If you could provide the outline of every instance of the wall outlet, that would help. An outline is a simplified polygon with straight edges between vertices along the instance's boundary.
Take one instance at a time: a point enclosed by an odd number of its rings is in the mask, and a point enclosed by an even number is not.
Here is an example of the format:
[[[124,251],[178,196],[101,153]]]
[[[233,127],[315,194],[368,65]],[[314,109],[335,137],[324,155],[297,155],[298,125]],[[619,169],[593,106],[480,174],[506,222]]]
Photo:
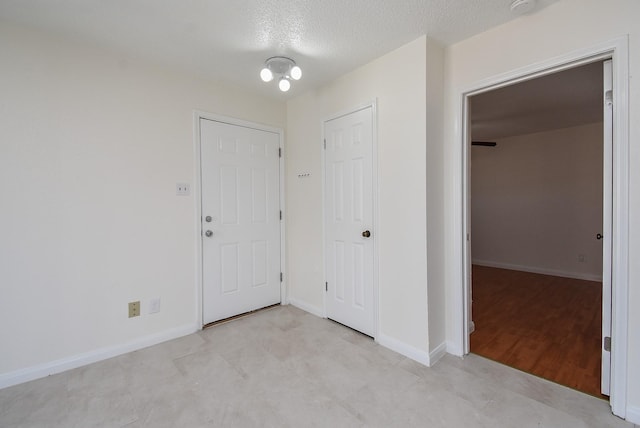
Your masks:
[[[190,187],[189,183],[176,183],[176,195],[181,196],[188,196],[190,193]]]
[[[140,316],[140,301],[137,301],[133,302],[129,302],[128,305],[128,310],[129,318],[134,317]]]
[[[158,313],[160,310],[160,303],[161,301],[159,297],[157,297],[149,300],[149,307],[148,312],[149,314]]]
[[[583,254],[579,254],[578,257],[578,262],[583,263],[585,262],[585,255]]]

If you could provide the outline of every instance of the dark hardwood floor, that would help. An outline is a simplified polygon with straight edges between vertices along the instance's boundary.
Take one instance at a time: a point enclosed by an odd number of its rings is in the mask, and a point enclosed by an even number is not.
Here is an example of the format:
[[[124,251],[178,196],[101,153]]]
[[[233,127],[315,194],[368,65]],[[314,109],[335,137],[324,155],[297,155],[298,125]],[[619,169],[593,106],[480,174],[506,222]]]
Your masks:
[[[473,266],[473,295],[472,318],[475,324],[475,330],[471,335],[471,352],[598,397],[603,397],[600,393],[601,356],[600,352],[601,334],[602,283],[478,266]]]

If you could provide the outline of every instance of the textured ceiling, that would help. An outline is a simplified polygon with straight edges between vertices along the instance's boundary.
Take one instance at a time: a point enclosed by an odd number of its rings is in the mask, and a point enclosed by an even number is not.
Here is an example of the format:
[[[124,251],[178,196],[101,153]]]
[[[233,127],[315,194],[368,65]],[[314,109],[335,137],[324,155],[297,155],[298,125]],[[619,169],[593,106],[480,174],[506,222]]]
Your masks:
[[[321,85],[426,33],[444,44],[453,43],[515,18],[509,10],[510,0],[0,0],[0,20],[17,23],[84,40],[115,50],[125,57],[143,59],[167,66],[182,69],[203,77],[236,84],[269,97],[284,99]],[[286,55],[298,62],[304,73],[301,81],[295,82],[289,94],[281,94],[274,84],[266,85],[259,80],[258,73],[265,59],[275,55]],[[560,0],[537,0],[537,11]]]

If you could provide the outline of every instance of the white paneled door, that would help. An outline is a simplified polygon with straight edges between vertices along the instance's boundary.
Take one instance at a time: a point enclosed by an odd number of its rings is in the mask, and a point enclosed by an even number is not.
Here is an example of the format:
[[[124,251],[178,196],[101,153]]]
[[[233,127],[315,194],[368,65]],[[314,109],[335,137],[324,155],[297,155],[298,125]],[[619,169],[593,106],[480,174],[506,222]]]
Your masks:
[[[373,227],[374,195],[373,156],[373,107],[368,107],[358,111],[324,122],[325,150],[325,227],[326,301],[327,317],[373,337],[375,332],[374,287],[374,251],[375,231]]]
[[[279,183],[279,134],[272,132],[200,118],[201,167],[203,322],[205,324],[281,302],[280,283],[280,206]]]

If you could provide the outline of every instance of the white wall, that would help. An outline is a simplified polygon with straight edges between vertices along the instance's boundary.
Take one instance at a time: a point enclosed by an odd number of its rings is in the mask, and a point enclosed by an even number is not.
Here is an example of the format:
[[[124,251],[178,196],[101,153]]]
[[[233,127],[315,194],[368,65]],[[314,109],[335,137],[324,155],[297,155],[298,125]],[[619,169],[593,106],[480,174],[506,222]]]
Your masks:
[[[427,92],[426,98],[427,108],[426,116],[427,136],[426,170],[427,178],[427,234],[428,290],[429,346],[432,364],[445,352],[446,331],[444,322],[446,311],[445,299],[446,291],[443,267],[445,262],[444,243],[445,236],[444,232],[445,214],[442,208],[444,200],[444,157],[443,130],[444,114],[443,110],[444,96],[444,63],[445,49],[428,37],[427,42],[427,74],[426,78]]]
[[[268,101],[231,88],[168,71],[83,44],[2,23],[0,31],[0,247],[0,386],[26,379],[40,369],[121,349],[195,330],[197,319],[195,266],[196,223],[194,195],[179,198],[175,193],[176,182],[189,182],[194,187],[193,109],[232,116],[284,128],[286,119],[285,103]],[[142,300],[142,317],[127,318],[127,301]],[[161,297],[161,313],[147,315],[146,298]]]
[[[603,129],[601,123],[499,139],[496,147],[473,146],[471,150],[471,209],[472,255],[474,263],[483,265],[598,281],[602,279],[602,241],[596,240],[596,234],[602,232]],[[579,261],[579,255],[583,255],[583,262]]]
[[[379,198],[378,229],[374,230],[379,250],[380,325],[378,339],[382,343],[422,361],[427,361],[429,348],[427,298],[426,163],[426,67],[427,39],[422,37],[350,73],[318,90],[290,100],[287,105],[287,235],[288,267],[291,302],[319,313],[323,313],[323,271],[322,166],[321,133],[323,121],[333,114],[344,112],[377,99]],[[306,179],[296,177],[301,172],[311,173]],[[402,73],[398,75],[398,64],[402,64]]]
[[[563,0],[529,16],[525,16],[449,47],[446,54],[445,142],[445,211],[447,215],[446,240],[446,268],[448,310],[447,335],[449,341],[455,342],[461,328],[456,309],[462,289],[460,228],[462,223],[462,208],[461,147],[457,133],[460,128],[460,97],[463,92],[485,81],[515,70],[594,46],[624,34],[629,35],[629,72],[631,76],[640,75],[640,27],[637,22],[640,15],[640,2],[633,0],[615,0],[604,2],[596,0]],[[636,119],[640,106],[640,87],[632,77],[630,83],[630,151],[628,160],[630,168],[629,216],[630,220],[629,241],[629,308],[640,307],[640,265],[633,262],[640,259],[640,193],[637,188],[640,184],[640,123]],[[640,324],[640,311],[629,311],[629,327],[627,416],[640,423],[640,352],[640,336],[634,333]]]

